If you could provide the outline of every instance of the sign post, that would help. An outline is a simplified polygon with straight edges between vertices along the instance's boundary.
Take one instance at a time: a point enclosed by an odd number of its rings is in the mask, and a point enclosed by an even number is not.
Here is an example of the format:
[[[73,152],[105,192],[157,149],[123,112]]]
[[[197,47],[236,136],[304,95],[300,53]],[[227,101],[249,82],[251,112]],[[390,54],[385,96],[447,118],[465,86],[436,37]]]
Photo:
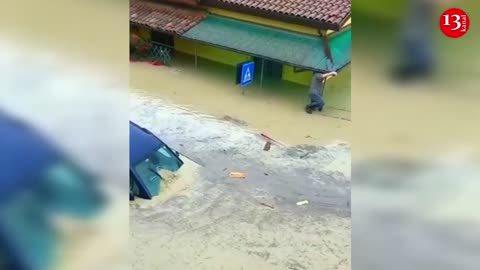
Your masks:
[[[244,62],[237,65],[237,78],[236,83],[243,87],[250,85],[253,82],[254,76],[255,63],[252,61],[247,61],[249,62]]]

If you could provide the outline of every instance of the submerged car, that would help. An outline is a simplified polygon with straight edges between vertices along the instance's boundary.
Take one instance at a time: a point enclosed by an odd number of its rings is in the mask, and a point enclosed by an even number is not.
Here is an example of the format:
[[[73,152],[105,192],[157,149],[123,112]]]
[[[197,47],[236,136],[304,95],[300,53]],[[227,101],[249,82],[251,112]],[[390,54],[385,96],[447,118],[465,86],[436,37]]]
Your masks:
[[[181,168],[184,163],[180,158],[179,153],[173,150],[151,132],[148,130],[130,121],[130,201],[137,197],[149,200],[160,194],[162,177],[159,171],[164,170],[175,172]]]
[[[54,224],[54,218],[67,216],[82,219],[94,217],[104,206],[106,200],[97,185],[96,179],[85,170],[70,160],[56,147],[43,137],[34,129],[22,122],[0,111],[0,269],[37,270],[55,269],[61,233]]]

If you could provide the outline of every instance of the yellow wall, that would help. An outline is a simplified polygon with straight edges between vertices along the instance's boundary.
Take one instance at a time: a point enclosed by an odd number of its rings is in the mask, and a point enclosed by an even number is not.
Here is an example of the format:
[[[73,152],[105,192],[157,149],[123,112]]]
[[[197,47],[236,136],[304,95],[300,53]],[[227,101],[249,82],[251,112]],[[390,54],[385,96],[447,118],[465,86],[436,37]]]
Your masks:
[[[294,68],[292,66],[284,65],[283,66],[282,79],[288,81],[296,83],[309,86],[313,75],[313,71],[305,71],[296,73],[294,72]]]
[[[342,110],[351,111],[351,66],[349,65],[339,72],[337,77],[330,77],[326,84],[323,96],[327,106]]]
[[[213,8],[208,8],[208,11],[213,14],[228,17],[239,20],[246,21],[258,24],[277,28],[291,31],[296,32],[318,36],[318,30],[314,28],[300,25],[293,24],[275,20],[268,19],[260,17],[245,14],[221,9]]]
[[[329,30],[325,33],[328,35],[332,35],[342,31],[342,30],[351,26],[352,23],[351,16],[342,26],[340,30],[341,31],[337,31]]]
[[[140,27],[137,27],[138,30],[136,31],[133,30],[133,27],[130,27],[130,31],[137,35],[146,41],[150,41],[151,39],[151,31],[148,29]]]
[[[188,40],[175,37],[175,49],[178,51],[193,55],[195,51],[196,46],[197,56],[210,60],[221,63],[229,65],[235,66],[239,63],[244,61],[251,60],[250,56],[219,48],[211,46],[205,45]]]

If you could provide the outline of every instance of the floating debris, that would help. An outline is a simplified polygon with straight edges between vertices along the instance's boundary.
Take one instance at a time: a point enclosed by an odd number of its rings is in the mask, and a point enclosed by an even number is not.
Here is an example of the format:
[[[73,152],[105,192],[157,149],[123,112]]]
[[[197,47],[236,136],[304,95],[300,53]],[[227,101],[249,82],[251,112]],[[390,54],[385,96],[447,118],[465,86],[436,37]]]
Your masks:
[[[296,203],[298,206],[305,205],[309,203],[309,201],[307,200],[302,200],[304,201],[300,201]]]
[[[263,202],[259,202],[260,205],[273,209],[276,208],[274,206]]]
[[[240,172],[230,172],[229,176],[232,178],[243,179],[247,178],[246,177],[246,173]]]
[[[274,143],[281,146],[285,147],[286,145],[287,144],[278,141],[263,133],[262,133],[259,135],[268,141],[266,142]]]
[[[267,141],[263,149],[265,151],[269,151],[271,147],[271,145],[272,145],[270,141]]]

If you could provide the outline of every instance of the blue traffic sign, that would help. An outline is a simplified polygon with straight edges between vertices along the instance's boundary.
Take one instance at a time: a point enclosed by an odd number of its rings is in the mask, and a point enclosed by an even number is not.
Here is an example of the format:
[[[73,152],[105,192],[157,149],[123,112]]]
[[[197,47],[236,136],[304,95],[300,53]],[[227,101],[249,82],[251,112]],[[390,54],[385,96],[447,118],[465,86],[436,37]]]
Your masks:
[[[246,86],[252,83],[254,78],[254,72],[255,64],[252,60],[252,62],[246,62],[241,64],[240,83],[241,87]]]

